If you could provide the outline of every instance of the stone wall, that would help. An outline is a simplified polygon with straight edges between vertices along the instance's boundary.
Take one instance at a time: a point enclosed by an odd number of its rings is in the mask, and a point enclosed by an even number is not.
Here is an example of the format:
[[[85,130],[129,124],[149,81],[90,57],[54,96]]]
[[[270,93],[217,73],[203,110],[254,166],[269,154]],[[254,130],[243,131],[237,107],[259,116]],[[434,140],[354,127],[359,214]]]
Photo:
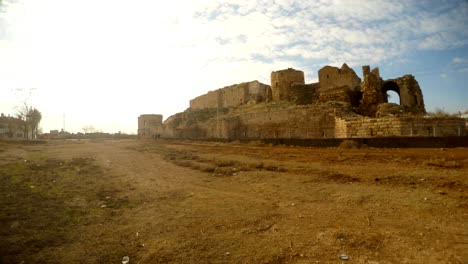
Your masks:
[[[175,118],[166,120],[163,136],[167,137],[186,138],[213,138],[234,140],[239,139],[294,139],[349,138],[400,137],[441,137],[462,136],[466,134],[465,120],[457,117],[448,117],[440,118],[416,116],[406,117],[391,116],[376,118],[360,116],[351,112],[349,103],[332,102],[303,105],[285,104],[279,107],[267,107],[253,111],[240,111],[236,113],[232,113],[225,109],[221,112],[207,109],[203,110],[186,112],[177,114]]]
[[[364,80],[361,85],[362,98],[361,103],[359,106],[359,113],[366,116],[375,116],[378,104],[386,103],[388,102],[387,93],[389,91],[394,91],[400,96],[400,104],[405,112],[421,114],[425,114],[425,109],[422,92],[418,83],[412,75],[405,75],[401,77],[384,81],[380,76],[378,68],[374,68],[371,72],[369,66],[363,66],[363,70]]]
[[[287,101],[300,105],[311,104],[318,101],[319,95],[319,87],[320,87],[319,83],[313,83],[311,84],[296,84],[289,88]]]
[[[369,66],[363,66],[363,83],[355,72],[344,63],[341,68],[326,66],[318,71],[319,83],[305,84],[303,72],[290,68],[271,73],[271,87],[256,81],[228,86],[195,98],[190,101],[190,108],[184,112],[176,114],[168,119],[163,126],[151,130],[139,129],[139,135],[160,132],[167,137],[186,138],[253,139],[282,139],[343,138],[405,137],[432,137],[463,136],[467,131],[462,118],[427,118],[421,116],[425,112],[422,92],[414,76],[410,75],[384,81],[380,76],[378,67],[371,70]],[[388,104],[387,93],[390,89],[400,95],[400,104]]]
[[[361,87],[362,97],[361,102],[359,106],[359,113],[366,116],[375,116],[377,109],[378,104],[387,102],[387,100],[384,96],[382,89],[384,82],[380,76],[379,69],[375,68],[371,71],[369,71],[369,66],[363,66],[364,81],[361,83]]]
[[[406,111],[416,113],[425,113],[425,109],[422,92],[416,79],[411,75],[405,75],[402,77],[394,79],[386,80],[382,88],[384,95],[384,99],[386,99],[386,93],[392,86],[395,87],[400,97],[400,104]]]
[[[163,117],[162,115],[154,114],[143,114],[145,115],[140,115],[138,118],[138,136],[141,137],[151,137],[155,135],[160,135],[162,132],[163,127],[163,123],[162,121]]]
[[[248,95],[247,100],[250,101],[262,102],[266,101],[267,97],[267,93],[268,89],[271,89],[269,85],[264,84],[258,81],[254,81],[247,83],[248,85]]]
[[[436,118],[434,117],[394,117],[374,118],[362,117],[345,118],[335,117],[335,138],[358,138],[381,137],[438,137],[461,136],[465,136],[465,124],[463,119],[455,117]]]
[[[206,94],[197,97],[191,100],[190,101],[190,108],[193,109],[214,108],[218,107],[218,105],[220,102],[220,95],[219,90],[214,90],[216,91],[210,91]]]
[[[220,101],[219,107],[233,107],[244,104],[248,101],[249,97],[249,89],[247,84],[243,82],[243,84],[234,85],[226,87],[222,89],[218,90]]]
[[[322,102],[335,101],[342,102],[351,103],[351,97],[350,99],[351,93],[351,89],[346,84],[345,86],[335,87],[326,89],[322,89],[320,90],[319,101]]]
[[[289,96],[290,88],[294,85],[304,85],[305,83],[304,72],[290,68],[278,71],[271,73],[271,81],[272,97],[272,101],[289,101]]]
[[[343,64],[340,69],[336,67],[328,66],[321,68],[318,72],[319,81],[322,92],[325,92],[326,90],[338,87],[347,86],[352,90],[357,90],[361,82],[361,80],[351,68],[347,64]]]
[[[190,101],[190,109],[203,109],[207,108],[228,107],[235,107],[246,103],[251,100],[256,101],[264,101],[266,98],[266,93],[269,86],[261,83],[257,81],[248,82],[229,86],[213,91],[211,91],[204,95],[199,96],[191,100]]]
[[[295,138],[299,139],[314,138],[333,138],[335,134],[335,117],[337,110],[332,104],[313,104],[300,106],[290,105],[286,105],[283,107],[265,109],[261,111],[239,113],[234,115],[224,116],[216,120],[211,120],[205,124],[201,124],[206,132],[206,138],[237,139]]]

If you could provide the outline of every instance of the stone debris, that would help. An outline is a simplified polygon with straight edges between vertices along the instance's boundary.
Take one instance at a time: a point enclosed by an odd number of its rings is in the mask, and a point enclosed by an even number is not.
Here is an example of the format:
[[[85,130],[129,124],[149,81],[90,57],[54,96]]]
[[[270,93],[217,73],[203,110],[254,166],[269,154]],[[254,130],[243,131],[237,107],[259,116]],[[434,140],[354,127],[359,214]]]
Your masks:
[[[349,260],[349,256],[345,254],[342,254],[338,257],[342,260]]]

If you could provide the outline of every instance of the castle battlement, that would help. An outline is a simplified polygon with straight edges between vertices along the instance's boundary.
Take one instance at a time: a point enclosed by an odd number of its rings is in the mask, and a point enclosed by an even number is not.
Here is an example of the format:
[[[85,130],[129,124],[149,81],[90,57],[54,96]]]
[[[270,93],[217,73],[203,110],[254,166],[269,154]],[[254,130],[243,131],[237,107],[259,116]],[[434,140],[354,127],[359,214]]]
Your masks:
[[[166,137],[183,138],[263,139],[276,138],[295,138],[299,139],[320,138],[392,137],[463,136],[466,132],[465,119],[453,117],[443,119],[426,117],[422,91],[414,76],[408,74],[401,77],[385,80],[381,78],[378,67],[371,70],[370,66],[362,66],[363,80],[345,63],[340,67],[325,66],[318,71],[318,82],[306,84],[303,71],[290,68],[272,72],[270,85],[254,81],[224,87],[190,100],[190,108],[184,112],[173,115],[162,125],[162,117],[142,116],[139,120],[139,134],[158,133]],[[399,104],[388,104],[388,91],[395,91],[400,97]],[[155,122],[150,130],[144,125],[145,120]]]

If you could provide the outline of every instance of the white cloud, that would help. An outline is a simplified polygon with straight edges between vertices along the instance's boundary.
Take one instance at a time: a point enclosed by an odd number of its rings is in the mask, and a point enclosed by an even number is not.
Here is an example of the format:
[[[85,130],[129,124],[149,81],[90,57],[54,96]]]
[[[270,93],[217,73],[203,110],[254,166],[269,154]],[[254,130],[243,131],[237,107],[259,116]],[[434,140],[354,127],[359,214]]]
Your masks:
[[[443,73],[439,75],[442,79],[444,79],[448,78],[448,75],[444,73]]]
[[[430,1],[421,4],[390,1],[365,1],[357,3],[348,1],[327,1],[319,2],[313,1],[296,3],[291,1],[277,1],[266,8],[259,5],[260,1],[250,1],[246,12],[238,12],[246,2],[234,6],[235,1],[225,1],[224,4],[213,5],[201,9],[197,14],[202,21],[222,30],[214,31],[223,36],[240,33],[234,29],[250,30],[254,24],[256,31],[246,33],[247,38],[257,42],[263,40],[262,49],[270,52],[255,51],[255,53],[270,56],[275,60],[279,60],[293,56],[301,57],[306,60],[321,59],[331,63],[339,60],[340,54],[346,54],[341,56],[357,63],[368,63],[369,58],[374,63],[382,63],[395,57],[400,57],[414,49],[437,50],[458,47],[466,43],[466,31],[463,27],[467,20],[460,10],[466,10],[467,3],[460,2],[456,8],[449,12],[442,13],[423,11],[418,10],[429,10]],[[249,17],[255,8],[258,17],[263,17],[261,24],[250,23]],[[230,45],[231,50],[244,50],[236,45]],[[250,57],[244,52],[240,56]],[[422,5],[427,8],[418,8]]]
[[[465,1],[455,2],[449,9],[443,4],[434,4],[430,1],[357,1],[337,0],[331,1],[253,0],[199,1],[177,0],[161,2],[146,0],[136,0],[131,2],[104,0],[96,1],[39,0],[15,6],[0,25],[0,32],[8,38],[0,43],[0,84],[34,86],[47,91],[43,95],[51,97],[58,95],[68,99],[73,92],[69,106],[79,107],[79,101],[89,101],[90,107],[98,107],[103,98],[115,109],[122,105],[135,110],[135,116],[142,111],[162,112],[165,116],[184,109],[190,98],[227,85],[256,79],[268,83],[270,71],[290,67],[302,68],[311,79],[321,65],[328,64],[339,66],[345,62],[352,67],[367,64],[378,65],[398,58],[402,59],[413,50],[437,50],[458,47],[467,43],[468,34],[466,29],[468,5]],[[460,58],[454,58],[452,64],[461,64]],[[119,110],[118,114],[124,115],[125,110]],[[110,102],[110,94],[116,99]]]
[[[452,64],[462,64],[467,62],[467,60],[463,58],[458,57],[454,57],[452,60]]]

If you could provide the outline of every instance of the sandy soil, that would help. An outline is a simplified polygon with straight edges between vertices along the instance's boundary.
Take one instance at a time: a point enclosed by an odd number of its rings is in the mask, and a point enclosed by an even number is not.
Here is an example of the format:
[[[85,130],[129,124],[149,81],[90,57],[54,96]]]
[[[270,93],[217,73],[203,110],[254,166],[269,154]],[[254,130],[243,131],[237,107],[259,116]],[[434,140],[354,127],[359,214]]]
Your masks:
[[[122,257],[129,256],[132,263],[468,263],[468,150],[463,148],[447,149],[373,149],[299,148],[295,147],[207,143],[121,140],[96,141],[53,141],[42,144],[0,143],[0,204],[4,211],[0,215],[0,263],[121,263]],[[344,253],[348,260],[339,258]]]

